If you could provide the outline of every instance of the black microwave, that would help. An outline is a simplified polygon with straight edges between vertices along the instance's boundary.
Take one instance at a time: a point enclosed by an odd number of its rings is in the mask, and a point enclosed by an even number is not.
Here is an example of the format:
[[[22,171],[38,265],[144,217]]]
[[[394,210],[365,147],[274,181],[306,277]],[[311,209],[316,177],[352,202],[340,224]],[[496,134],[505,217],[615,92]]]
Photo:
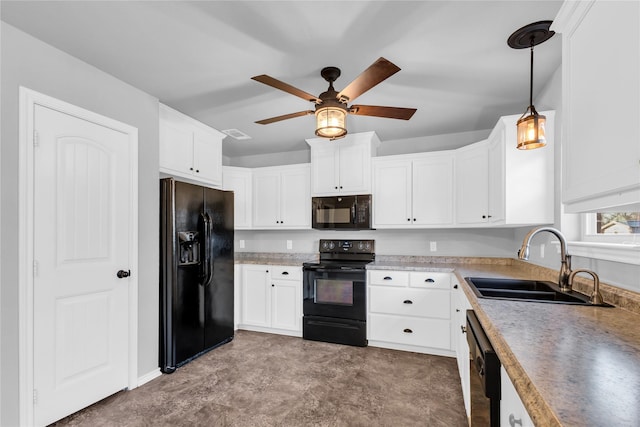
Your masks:
[[[324,229],[343,230],[347,229],[356,230],[363,230],[372,229],[372,220],[371,209],[372,201],[371,195],[351,195],[347,196],[312,197],[312,227],[315,229]]]

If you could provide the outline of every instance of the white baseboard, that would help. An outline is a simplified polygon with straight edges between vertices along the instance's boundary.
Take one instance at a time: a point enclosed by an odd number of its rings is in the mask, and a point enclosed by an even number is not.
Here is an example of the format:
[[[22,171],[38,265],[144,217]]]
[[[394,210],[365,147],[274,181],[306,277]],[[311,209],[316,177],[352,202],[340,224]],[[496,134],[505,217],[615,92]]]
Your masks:
[[[138,378],[138,387],[139,387],[148,382],[162,375],[160,368],[158,368],[150,372],[139,377]]]

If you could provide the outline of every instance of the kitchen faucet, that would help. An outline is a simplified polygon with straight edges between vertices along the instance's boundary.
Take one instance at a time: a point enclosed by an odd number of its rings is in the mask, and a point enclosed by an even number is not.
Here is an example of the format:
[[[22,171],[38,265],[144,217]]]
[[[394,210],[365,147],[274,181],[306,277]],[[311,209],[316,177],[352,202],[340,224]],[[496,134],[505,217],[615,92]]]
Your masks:
[[[522,260],[528,260],[529,258],[530,241],[537,233],[545,231],[553,234],[560,240],[560,248],[561,264],[558,283],[561,291],[566,292],[571,291],[572,283],[568,280],[571,273],[571,255],[568,254],[566,249],[567,245],[566,239],[559,230],[551,227],[539,227],[531,230],[524,238],[522,246],[518,252],[518,258]]]

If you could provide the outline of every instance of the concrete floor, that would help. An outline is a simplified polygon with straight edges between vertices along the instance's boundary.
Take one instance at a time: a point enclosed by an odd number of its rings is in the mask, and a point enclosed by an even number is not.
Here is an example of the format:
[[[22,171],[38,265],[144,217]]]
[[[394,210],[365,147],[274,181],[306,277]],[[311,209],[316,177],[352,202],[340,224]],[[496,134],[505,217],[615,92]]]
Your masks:
[[[57,426],[305,426],[431,426],[462,427],[467,425],[455,359],[369,347],[363,348],[308,341],[292,337],[244,331],[238,331],[234,340],[178,369],[174,374],[162,376],[134,390],[121,392],[58,422]]]

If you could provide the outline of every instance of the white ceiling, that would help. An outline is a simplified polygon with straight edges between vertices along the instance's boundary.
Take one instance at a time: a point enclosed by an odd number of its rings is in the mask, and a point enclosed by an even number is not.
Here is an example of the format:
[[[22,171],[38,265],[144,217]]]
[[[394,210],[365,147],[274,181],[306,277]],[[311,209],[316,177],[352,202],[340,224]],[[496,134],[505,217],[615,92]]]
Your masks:
[[[254,124],[256,120],[314,108],[309,102],[249,79],[264,73],[318,96],[328,85],[319,74],[324,66],[337,66],[343,71],[335,86],[338,92],[379,57],[385,57],[403,70],[359,97],[356,103],[418,108],[410,121],[350,115],[347,126],[350,133],[374,130],[385,141],[493,128],[498,116],[522,113],[528,104],[529,50],[511,50],[505,41],[513,31],[532,22],[554,18],[562,1],[307,1],[139,1],[1,1],[2,20],[153,95],[162,102],[219,130],[235,128],[253,137],[246,142],[225,137],[223,154],[230,157],[307,149],[305,139],[314,137],[314,116],[305,116],[268,125]],[[561,41],[558,35],[535,49],[534,96],[560,65]]]

